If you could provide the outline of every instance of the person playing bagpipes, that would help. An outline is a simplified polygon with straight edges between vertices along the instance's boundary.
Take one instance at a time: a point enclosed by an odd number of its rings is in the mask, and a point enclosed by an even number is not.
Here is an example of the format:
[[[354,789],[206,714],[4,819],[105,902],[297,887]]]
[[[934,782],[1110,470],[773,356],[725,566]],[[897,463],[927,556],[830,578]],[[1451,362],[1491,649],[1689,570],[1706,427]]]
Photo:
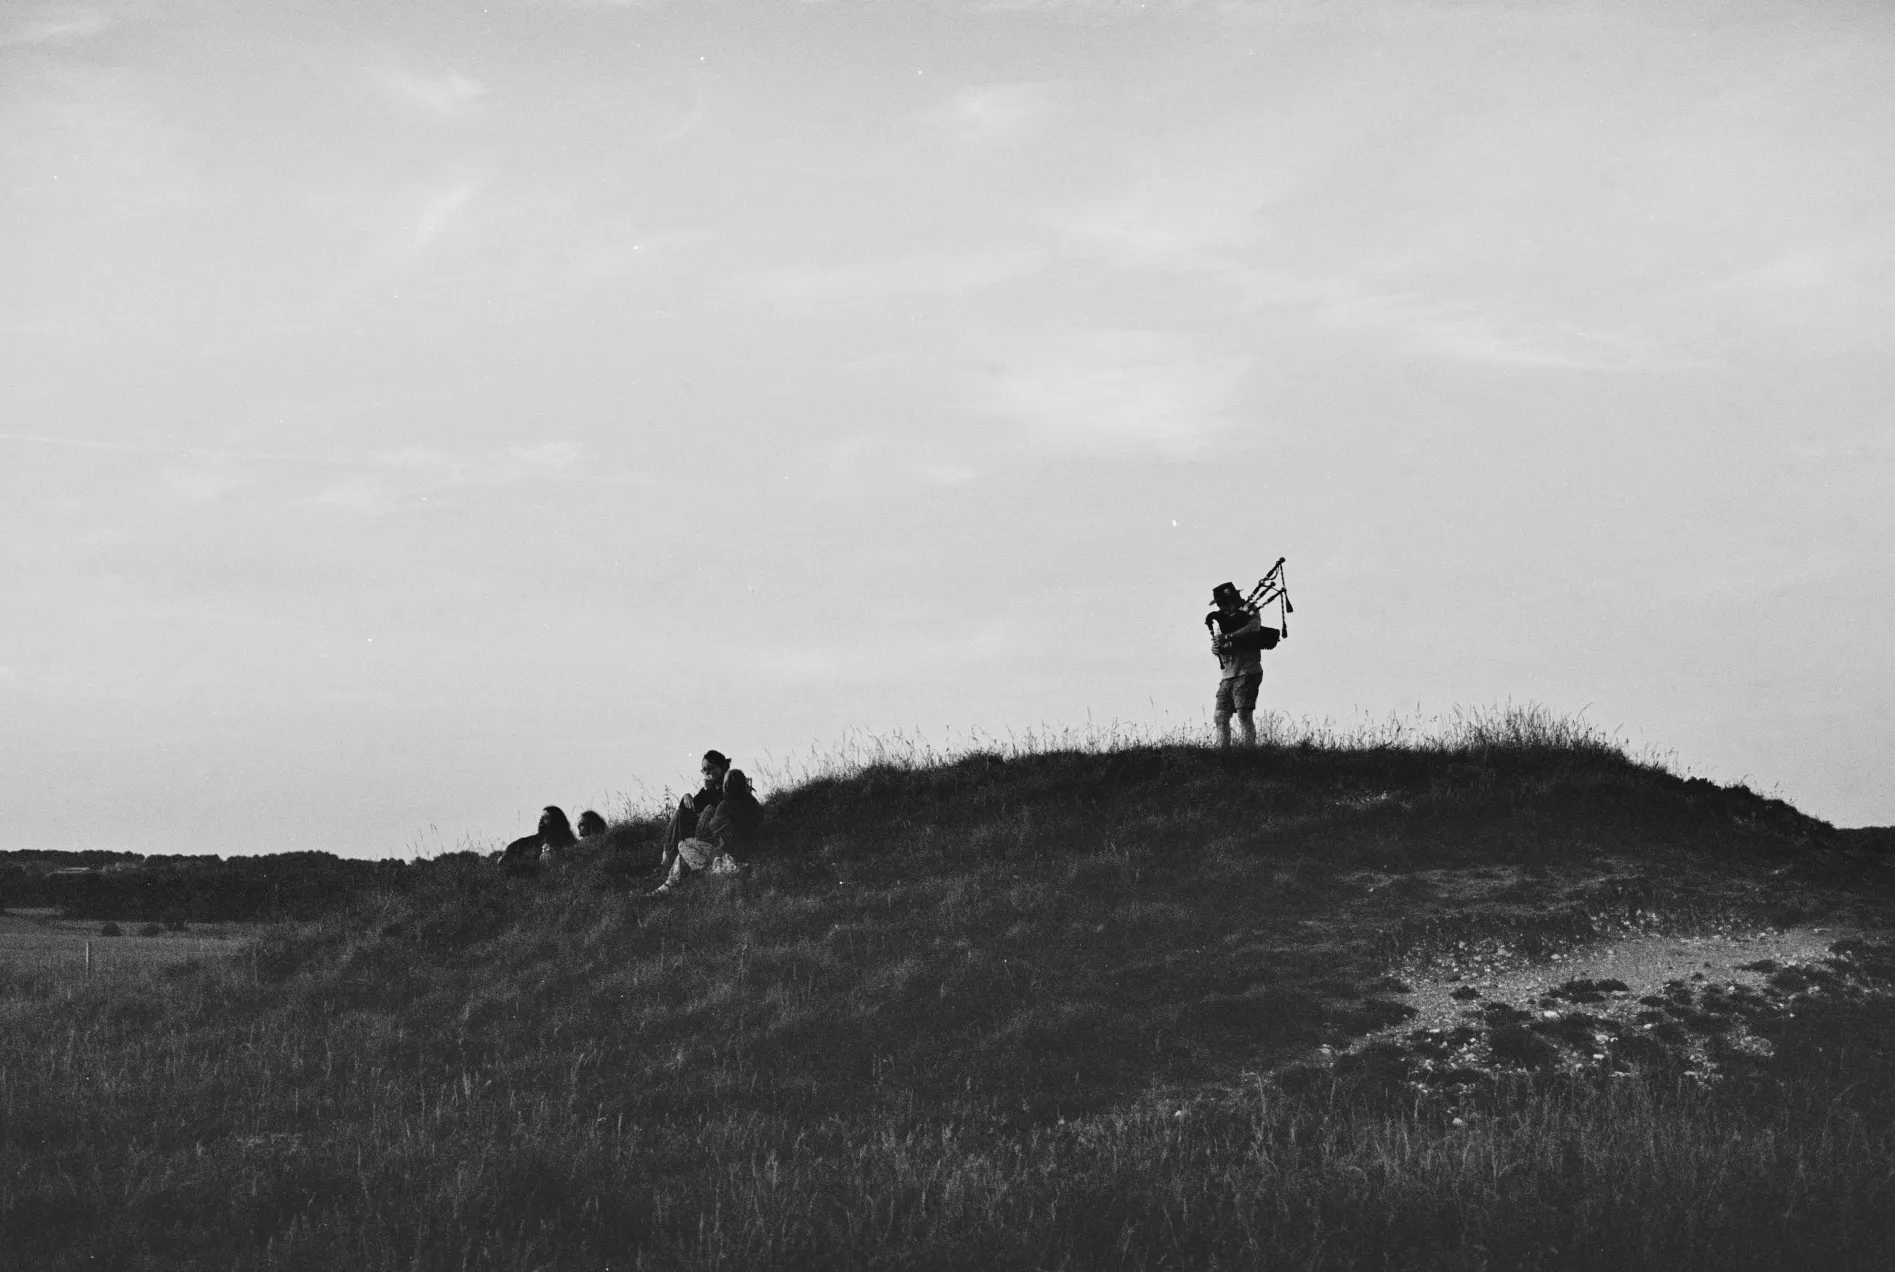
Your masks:
[[[1220,748],[1231,746],[1231,716],[1236,715],[1246,747],[1256,743],[1254,716],[1262,679],[1261,650],[1275,647],[1281,632],[1263,624],[1258,600],[1267,594],[1270,600],[1280,595],[1281,560],[1258,586],[1256,597],[1247,598],[1229,581],[1215,586],[1211,599],[1216,608],[1205,620],[1220,667],[1220,679],[1215,701],[1214,717]]]

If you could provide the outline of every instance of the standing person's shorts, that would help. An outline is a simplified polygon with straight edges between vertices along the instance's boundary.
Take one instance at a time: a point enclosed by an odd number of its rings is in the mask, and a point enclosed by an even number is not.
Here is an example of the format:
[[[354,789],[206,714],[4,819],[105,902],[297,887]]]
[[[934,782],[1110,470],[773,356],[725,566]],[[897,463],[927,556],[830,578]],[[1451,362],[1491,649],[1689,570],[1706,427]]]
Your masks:
[[[1258,671],[1247,673],[1220,681],[1216,697],[1216,712],[1223,713],[1254,711],[1259,697],[1262,673]]]

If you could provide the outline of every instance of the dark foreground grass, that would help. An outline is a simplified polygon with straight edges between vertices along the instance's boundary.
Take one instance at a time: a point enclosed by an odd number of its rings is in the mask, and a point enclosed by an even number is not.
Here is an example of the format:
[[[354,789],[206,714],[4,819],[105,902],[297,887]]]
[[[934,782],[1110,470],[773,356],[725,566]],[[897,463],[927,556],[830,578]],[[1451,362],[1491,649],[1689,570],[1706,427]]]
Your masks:
[[[1276,748],[1227,757],[1187,747],[967,759],[815,779],[770,801],[775,855],[739,881],[700,884],[662,903],[638,896],[655,826],[619,827],[613,852],[529,884],[509,884],[477,862],[444,864],[415,889],[273,937],[249,964],[212,961],[73,992],[18,979],[0,988],[0,1256],[30,1267],[513,1268],[670,1267],[1883,1267],[1895,1262],[1895,1022],[1882,996],[1807,1002],[1777,1035],[1775,1054],[1706,1089],[1659,1065],[1605,1082],[1505,1074],[1447,1100],[1363,1066],[1311,1071],[1309,1056],[1405,1017],[1393,956],[1480,928],[1553,947],[1632,914],[1667,924],[1886,914],[1886,869],[1787,807],[1648,769],[1585,740],[1499,737],[1450,747]],[[1885,951],[1864,950],[1870,974],[1889,975]]]

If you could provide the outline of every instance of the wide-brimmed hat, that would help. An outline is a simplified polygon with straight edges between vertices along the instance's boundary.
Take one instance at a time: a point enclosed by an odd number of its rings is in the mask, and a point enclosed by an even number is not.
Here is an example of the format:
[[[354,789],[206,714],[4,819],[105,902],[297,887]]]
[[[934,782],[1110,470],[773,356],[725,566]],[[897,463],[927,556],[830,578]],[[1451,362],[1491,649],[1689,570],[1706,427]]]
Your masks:
[[[1226,581],[1217,585],[1212,591],[1212,604],[1218,604],[1227,596],[1237,600],[1241,595],[1233,582]]]

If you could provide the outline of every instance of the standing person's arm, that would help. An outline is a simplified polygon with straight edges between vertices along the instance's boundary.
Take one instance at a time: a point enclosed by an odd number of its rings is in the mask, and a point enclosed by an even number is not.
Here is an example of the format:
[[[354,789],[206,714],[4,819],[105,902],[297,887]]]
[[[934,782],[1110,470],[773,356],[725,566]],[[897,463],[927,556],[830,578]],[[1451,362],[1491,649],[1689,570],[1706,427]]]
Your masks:
[[[1260,613],[1254,609],[1246,607],[1236,615],[1226,616],[1222,614],[1212,615],[1216,620],[1217,634],[1214,646],[1222,670],[1228,673],[1242,658],[1244,650],[1239,640],[1244,634],[1261,630],[1262,625]]]

